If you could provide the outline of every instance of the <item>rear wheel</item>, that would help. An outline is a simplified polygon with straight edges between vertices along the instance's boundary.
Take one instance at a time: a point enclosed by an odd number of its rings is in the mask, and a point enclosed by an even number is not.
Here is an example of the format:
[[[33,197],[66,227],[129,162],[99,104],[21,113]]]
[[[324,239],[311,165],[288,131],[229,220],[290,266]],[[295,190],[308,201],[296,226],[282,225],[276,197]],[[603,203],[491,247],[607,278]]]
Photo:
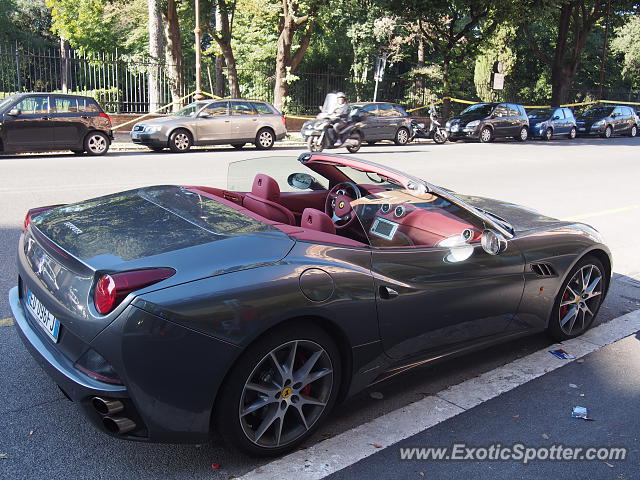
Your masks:
[[[235,143],[237,144],[232,144],[232,147],[235,149],[239,150],[243,148],[245,144],[246,143]]]
[[[633,125],[630,130],[629,135],[631,137],[636,137],[638,133],[638,129],[637,125]]]
[[[106,134],[101,132],[95,131],[90,133],[85,137],[84,144],[84,149],[88,155],[97,156],[103,155],[109,150],[110,141]]]
[[[307,144],[309,152],[322,152],[323,148],[322,144],[320,144],[318,136],[310,136],[307,140]]]
[[[568,135],[568,138],[572,140],[576,138],[577,134],[577,131],[575,127],[572,127]]]
[[[602,263],[596,257],[588,256],[577,263],[572,269],[560,289],[555,301],[548,328],[549,333],[556,339],[562,341],[581,335],[590,327],[600,307],[606,287],[606,271]]]
[[[408,129],[404,127],[400,127],[396,133],[394,140],[395,145],[406,145],[409,141],[409,134],[410,136]]]
[[[548,141],[552,139],[553,135],[553,131],[551,128],[547,128],[547,129],[545,132],[544,139]]]
[[[187,130],[183,129],[177,129],[170,134],[169,141],[169,147],[172,152],[183,153],[189,151],[192,145],[193,141],[191,135]]]
[[[355,153],[360,149],[362,141],[362,135],[358,132],[353,132],[348,136],[346,148],[350,153]]]
[[[518,136],[515,138],[519,141],[523,142],[527,140],[528,138],[528,128],[525,126],[523,126],[520,130]]]
[[[493,134],[491,128],[487,126],[486,126],[484,127],[483,127],[480,133],[479,139],[481,143],[487,143],[491,141],[493,137]]]
[[[264,129],[259,130],[256,136],[255,143],[256,148],[262,150],[266,150],[272,148],[275,142],[275,138],[274,134],[271,130],[267,128],[262,128]]]
[[[214,411],[217,429],[227,442],[251,454],[263,456],[278,455],[291,450],[314,432],[332,409],[338,393],[341,375],[341,367],[339,351],[329,336],[322,330],[312,324],[296,324],[266,334],[247,349],[230,371],[222,388]]]

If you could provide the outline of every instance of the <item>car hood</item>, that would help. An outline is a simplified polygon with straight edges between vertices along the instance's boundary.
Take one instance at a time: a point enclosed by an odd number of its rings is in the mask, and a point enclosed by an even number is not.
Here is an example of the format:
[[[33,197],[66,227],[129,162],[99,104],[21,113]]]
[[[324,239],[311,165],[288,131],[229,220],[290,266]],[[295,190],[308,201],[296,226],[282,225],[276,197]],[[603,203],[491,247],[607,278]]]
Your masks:
[[[470,122],[476,120],[482,120],[486,118],[486,116],[484,115],[463,115],[465,116],[456,117],[451,120],[451,124],[459,124],[460,126],[464,126]]]
[[[528,207],[486,197],[462,195],[456,195],[467,203],[473,206],[491,213],[505,220],[512,225],[516,232],[521,233],[536,230],[547,229],[569,224],[571,223],[543,215],[533,209]]]
[[[581,125],[590,126],[594,123],[601,120],[610,120],[610,118],[608,117],[588,117],[578,116],[580,117],[576,117],[576,123]]]

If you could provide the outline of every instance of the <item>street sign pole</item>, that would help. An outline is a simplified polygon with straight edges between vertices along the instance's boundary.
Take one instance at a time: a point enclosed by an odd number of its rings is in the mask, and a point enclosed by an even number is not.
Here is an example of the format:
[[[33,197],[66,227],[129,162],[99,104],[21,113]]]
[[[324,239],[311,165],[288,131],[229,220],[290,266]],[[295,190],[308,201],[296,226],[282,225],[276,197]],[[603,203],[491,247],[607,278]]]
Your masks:
[[[384,75],[384,71],[386,67],[387,55],[383,54],[377,57],[374,72],[374,76],[375,84],[373,100],[375,102],[377,99],[378,88],[379,84],[382,80]]]

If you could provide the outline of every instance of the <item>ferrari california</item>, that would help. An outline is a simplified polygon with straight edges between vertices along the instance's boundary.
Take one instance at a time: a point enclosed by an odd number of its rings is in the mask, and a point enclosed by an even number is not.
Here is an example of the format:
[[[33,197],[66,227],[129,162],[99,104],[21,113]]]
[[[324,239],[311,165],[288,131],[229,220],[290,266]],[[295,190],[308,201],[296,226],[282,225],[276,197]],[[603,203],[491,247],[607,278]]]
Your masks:
[[[550,218],[514,203],[457,194],[395,169],[350,157],[307,152],[299,157],[259,158],[230,163],[226,188],[169,185],[141,188],[66,205],[29,210],[18,246],[18,284],[8,294],[19,333],[29,351],[69,399],[75,401],[97,428],[120,439],[159,442],[204,442],[216,430],[225,441],[253,455],[279,455],[296,447],[317,429],[338,401],[404,371],[546,329],[557,341],[577,337],[590,327],[608,290],[611,274],[611,256],[599,233],[589,225]]]

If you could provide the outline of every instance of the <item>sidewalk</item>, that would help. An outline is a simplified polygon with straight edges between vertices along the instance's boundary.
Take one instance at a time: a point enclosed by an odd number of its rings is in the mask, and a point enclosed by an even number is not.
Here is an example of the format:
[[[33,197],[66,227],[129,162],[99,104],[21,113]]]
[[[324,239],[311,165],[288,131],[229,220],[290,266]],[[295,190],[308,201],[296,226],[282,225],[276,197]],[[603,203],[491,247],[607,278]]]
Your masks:
[[[111,144],[110,151],[130,151],[151,152],[151,150],[143,145],[135,144],[131,141],[129,132],[114,132],[114,140]],[[283,146],[302,146],[306,145],[300,138],[300,132],[293,131],[288,133],[284,140],[276,141],[274,147]],[[191,148],[194,150],[217,148],[215,146],[197,146]],[[253,148],[253,145],[248,145],[244,148]],[[229,145],[222,145],[225,149]]]

